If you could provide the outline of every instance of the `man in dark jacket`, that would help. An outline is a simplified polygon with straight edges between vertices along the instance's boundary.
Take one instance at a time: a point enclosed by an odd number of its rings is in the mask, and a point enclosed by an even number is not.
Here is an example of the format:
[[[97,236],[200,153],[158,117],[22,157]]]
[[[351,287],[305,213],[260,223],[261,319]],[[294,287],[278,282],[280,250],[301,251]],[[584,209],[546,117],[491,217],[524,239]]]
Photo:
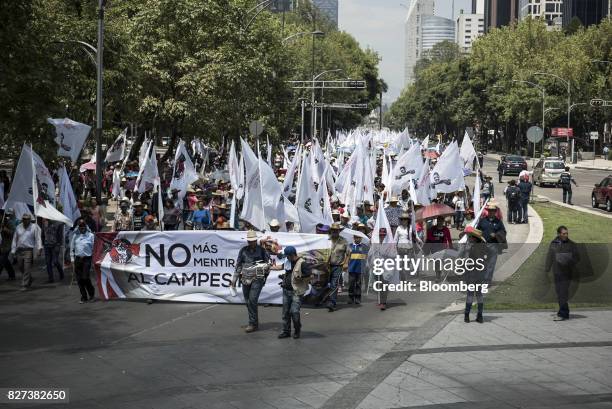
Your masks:
[[[521,222],[520,202],[521,198],[521,191],[516,185],[516,180],[510,180],[508,188],[506,190],[506,196],[508,204],[508,222],[512,224],[519,223]]]
[[[557,296],[559,305],[559,310],[554,320],[557,321],[563,321],[569,319],[569,307],[568,303],[569,297],[569,288],[573,269],[580,259],[577,247],[575,243],[569,239],[568,230],[565,226],[560,226],[557,230],[558,236],[551,242],[546,260],[545,271],[548,272],[552,268]]]
[[[486,210],[486,217],[482,218],[478,224],[477,229],[481,231],[483,238],[487,244],[487,259],[484,277],[484,282],[490,284],[492,280],[497,259],[498,254],[500,254],[504,248],[507,248],[506,231],[504,224],[497,216],[497,205],[494,203],[488,203]]]
[[[564,172],[561,173],[559,181],[563,191],[563,203],[566,203],[573,206],[572,199],[572,190],[571,183],[578,186],[575,180],[569,172],[570,168],[566,166]]]
[[[528,223],[528,205],[532,189],[532,183],[528,181],[528,177],[525,177],[519,182],[518,187],[521,192],[520,207],[521,223]]]
[[[235,289],[237,281],[240,277],[243,294],[248,313],[249,323],[244,332],[251,333],[258,330],[258,302],[261,291],[265,284],[267,276],[263,277],[255,274],[254,268],[256,264],[261,263],[269,264],[270,260],[269,254],[258,242],[256,231],[251,230],[247,232],[247,245],[242,248],[239,253],[234,274],[232,278],[231,287]]]
[[[54,279],[53,268],[55,267],[58,271],[60,280],[63,280],[64,274],[62,263],[60,261],[60,249],[64,241],[64,231],[63,224],[59,222],[45,219],[43,219],[42,239],[43,243],[46,264],[46,268],[48,275],[48,283],[53,283]]]

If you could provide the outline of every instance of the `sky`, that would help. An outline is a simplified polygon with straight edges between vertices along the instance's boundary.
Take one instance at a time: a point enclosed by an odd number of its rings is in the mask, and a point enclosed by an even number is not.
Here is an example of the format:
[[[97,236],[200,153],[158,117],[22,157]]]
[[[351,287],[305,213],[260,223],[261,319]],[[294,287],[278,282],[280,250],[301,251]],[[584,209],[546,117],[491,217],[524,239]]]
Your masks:
[[[383,101],[389,103],[395,100],[401,93],[404,83],[404,23],[407,13],[407,7],[411,0],[339,0],[339,29],[348,32],[358,40],[362,47],[368,47],[374,49],[382,60],[379,65],[379,72],[381,76],[389,86],[389,90],[383,97]],[[435,4],[435,13],[442,17],[451,18],[453,0],[437,0]],[[455,19],[461,8],[466,12],[470,12],[471,0],[454,0]]]

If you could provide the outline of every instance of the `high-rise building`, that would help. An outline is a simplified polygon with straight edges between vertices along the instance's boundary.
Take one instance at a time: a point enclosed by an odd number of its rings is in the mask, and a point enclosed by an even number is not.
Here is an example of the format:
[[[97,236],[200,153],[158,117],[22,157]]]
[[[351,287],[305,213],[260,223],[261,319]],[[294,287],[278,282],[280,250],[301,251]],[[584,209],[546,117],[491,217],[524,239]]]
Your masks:
[[[294,10],[294,5],[295,1],[291,0],[273,0],[268,6],[269,9],[273,12],[286,12]]]
[[[414,81],[414,68],[418,60],[422,54],[422,44],[423,16],[427,15],[432,16],[434,13],[434,0],[412,0],[409,7],[405,22],[405,52],[404,77],[406,86]]]
[[[471,49],[473,41],[478,37],[484,34],[484,14],[465,14],[461,13],[458,17],[457,20],[456,41],[462,52],[469,52]]]
[[[492,28],[496,28],[509,25],[514,21],[518,19],[518,0],[484,0],[484,18],[485,32],[488,32]]]
[[[437,44],[443,41],[448,41],[455,42],[455,22],[450,19],[433,15],[422,15],[422,47],[421,54],[423,54]]]
[[[472,3],[471,14],[484,14],[485,0],[472,0]]]
[[[563,9],[562,11],[563,0],[520,0],[519,5],[519,19],[522,20],[529,18],[538,19],[545,22],[548,30],[556,30],[561,29],[562,23]]]
[[[563,27],[567,27],[574,17],[577,17],[584,26],[588,26],[600,23],[602,19],[608,16],[612,13],[612,0],[564,0],[562,9],[563,15]]]
[[[320,11],[329,19],[336,29],[338,28],[338,0],[311,0],[314,6]]]

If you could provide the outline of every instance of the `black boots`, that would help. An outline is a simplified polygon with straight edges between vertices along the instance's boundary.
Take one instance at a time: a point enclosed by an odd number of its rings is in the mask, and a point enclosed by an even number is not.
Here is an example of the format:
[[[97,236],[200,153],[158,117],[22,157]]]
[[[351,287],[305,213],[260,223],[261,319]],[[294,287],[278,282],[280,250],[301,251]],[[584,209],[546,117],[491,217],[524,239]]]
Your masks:
[[[478,303],[478,310],[476,320],[476,322],[480,323],[484,323],[483,314],[483,303]],[[464,316],[464,322],[466,323],[470,323],[470,319],[469,315],[471,310],[472,305],[467,303],[466,304]]]
[[[483,303],[478,303],[478,309],[476,321],[479,323],[483,323],[484,322],[483,317]]]

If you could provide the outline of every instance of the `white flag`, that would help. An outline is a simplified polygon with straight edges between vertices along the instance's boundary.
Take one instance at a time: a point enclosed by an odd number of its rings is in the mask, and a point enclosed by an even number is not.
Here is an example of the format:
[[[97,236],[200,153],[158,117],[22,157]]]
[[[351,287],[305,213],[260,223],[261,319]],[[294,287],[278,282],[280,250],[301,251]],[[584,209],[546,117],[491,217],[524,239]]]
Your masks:
[[[296,204],[300,221],[301,233],[314,233],[316,229],[316,225],[322,222],[322,214],[318,195],[315,189],[311,169],[311,161],[309,157],[305,157],[303,162],[302,171],[300,178],[298,193]]]
[[[159,179],[157,166],[157,162],[154,143],[151,140],[144,160],[144,164],[141,164],[138,176],[136,180],[136,190],[141,193],[153,188],[156,179]]]
[[[186,149],[184,141],[181,140],[178,145],[175,154],[172,180],[170,184],[170,189],[179,189],[178,197],[182,200],[186,193],[187,187],[192,183],[196,181],[199,177]]]
[[[266,143],[267,151],[267,164],[270,166],[272,166],[272,147],[269,140],[269,136],[266,136],[266,140],[267,144]]]
[[[239,181],[239,166],[234,141],[232,140],[230,147],[228,162],[228,170],[230,178],[230,182],[233,189],[235,193],[238,189],[240,184]]]
[[[432,197],[430,178],[430,163],[429,159],[426,159],[422,167],[421,173],[421,177],[418,182],[417,191],[417,203],[423,205],[429,205],[431,202],[431,195]]]
[[[116,139],[107,151],[106,157],[105,161],[108,163],[121,161],[124,158],[125,150],[127,143],[127,132],[128,128],[125,129]]]
[[[419,180],[420,178],[423,165],[422,157],[419,145],[415,144],[400,156],[393,170],[391,178],[392,187],[391,191],[392,195],[398,195],[405,189],[409,189],[412,180]]]
[[[58,156],[69,157],[72,162],[76,162],[78,159],[83,146],[91,129],[90,126],[72,120],[68,118],[60,119],[47,118],[47,122],[55,126],[55,132],[56,136],[54,140],[58,145]]]
[[[461,190],[465,188],[463,169],[463,162],[459,154],[459,149],[456,141],[452,141],[443,152],[431,173],[430,178],[430,182],[437,193],[450,193]]]
[[[421,142],[420,146],[422,150],[427,150],[429,146],[429,135],[427,135],[427,137]]]
[[[153,142],[145,137],[140,147],[139,154],[139,167],[143,168],[142,167],[145,161],[150,144]]]
[[[14,203],[20,202],[33,206],[34,200],[32,188],[33,172],[33,165],[40,186],[38,186],[39,196],[53,205],[55,204],[55,185],[52,177],[42,160],[28,145],[24,144],[22,150],[16,169],[10,192],[4,208],[14,207]]]
[[[378,205],[376,221],[374,228],[372,232],[371,239],[372,244],[383,244],[392,243],[393,241],[393,236],[391,228],[388,220],[386,214],[384,207],[384,202],[382,198],[380,198]],[[386,232],[386,235],[383,242],[381,243],[380,240],[379,232],[381,228],[385,228]]]
[[[302,149],[301,151],[301,144],[296,150],[293,159],[290,164],[287,170],[283,184],[283,192],[287,197],[291,192],[296,172],[298,168],[300,161]]]
[[[473,209],[474,215],[476,215],[480,213],[481,187],[480,172],[480,168],[476,170],[475,184],[473,192]]]
[[[472,167],[474,159],[477,155],[476,151],[470,138],[466,130],[462,144],[460,150],[460,156],[463,162],[464,175],[468,175],[471,174]]]
[[[242,158],[244,162],[245,173],[244,200],[241,218],[247,221],[259,230],[264,230],[266,227],[262,199],[262,189],[261,184],[259,160],[246,141],[241,138],[242,152]]]
[[[60,202],[62,205],[64,215],[70,219],[73,223],[81,216],[70,180],[66,170],[63,165],[60,170]]]

